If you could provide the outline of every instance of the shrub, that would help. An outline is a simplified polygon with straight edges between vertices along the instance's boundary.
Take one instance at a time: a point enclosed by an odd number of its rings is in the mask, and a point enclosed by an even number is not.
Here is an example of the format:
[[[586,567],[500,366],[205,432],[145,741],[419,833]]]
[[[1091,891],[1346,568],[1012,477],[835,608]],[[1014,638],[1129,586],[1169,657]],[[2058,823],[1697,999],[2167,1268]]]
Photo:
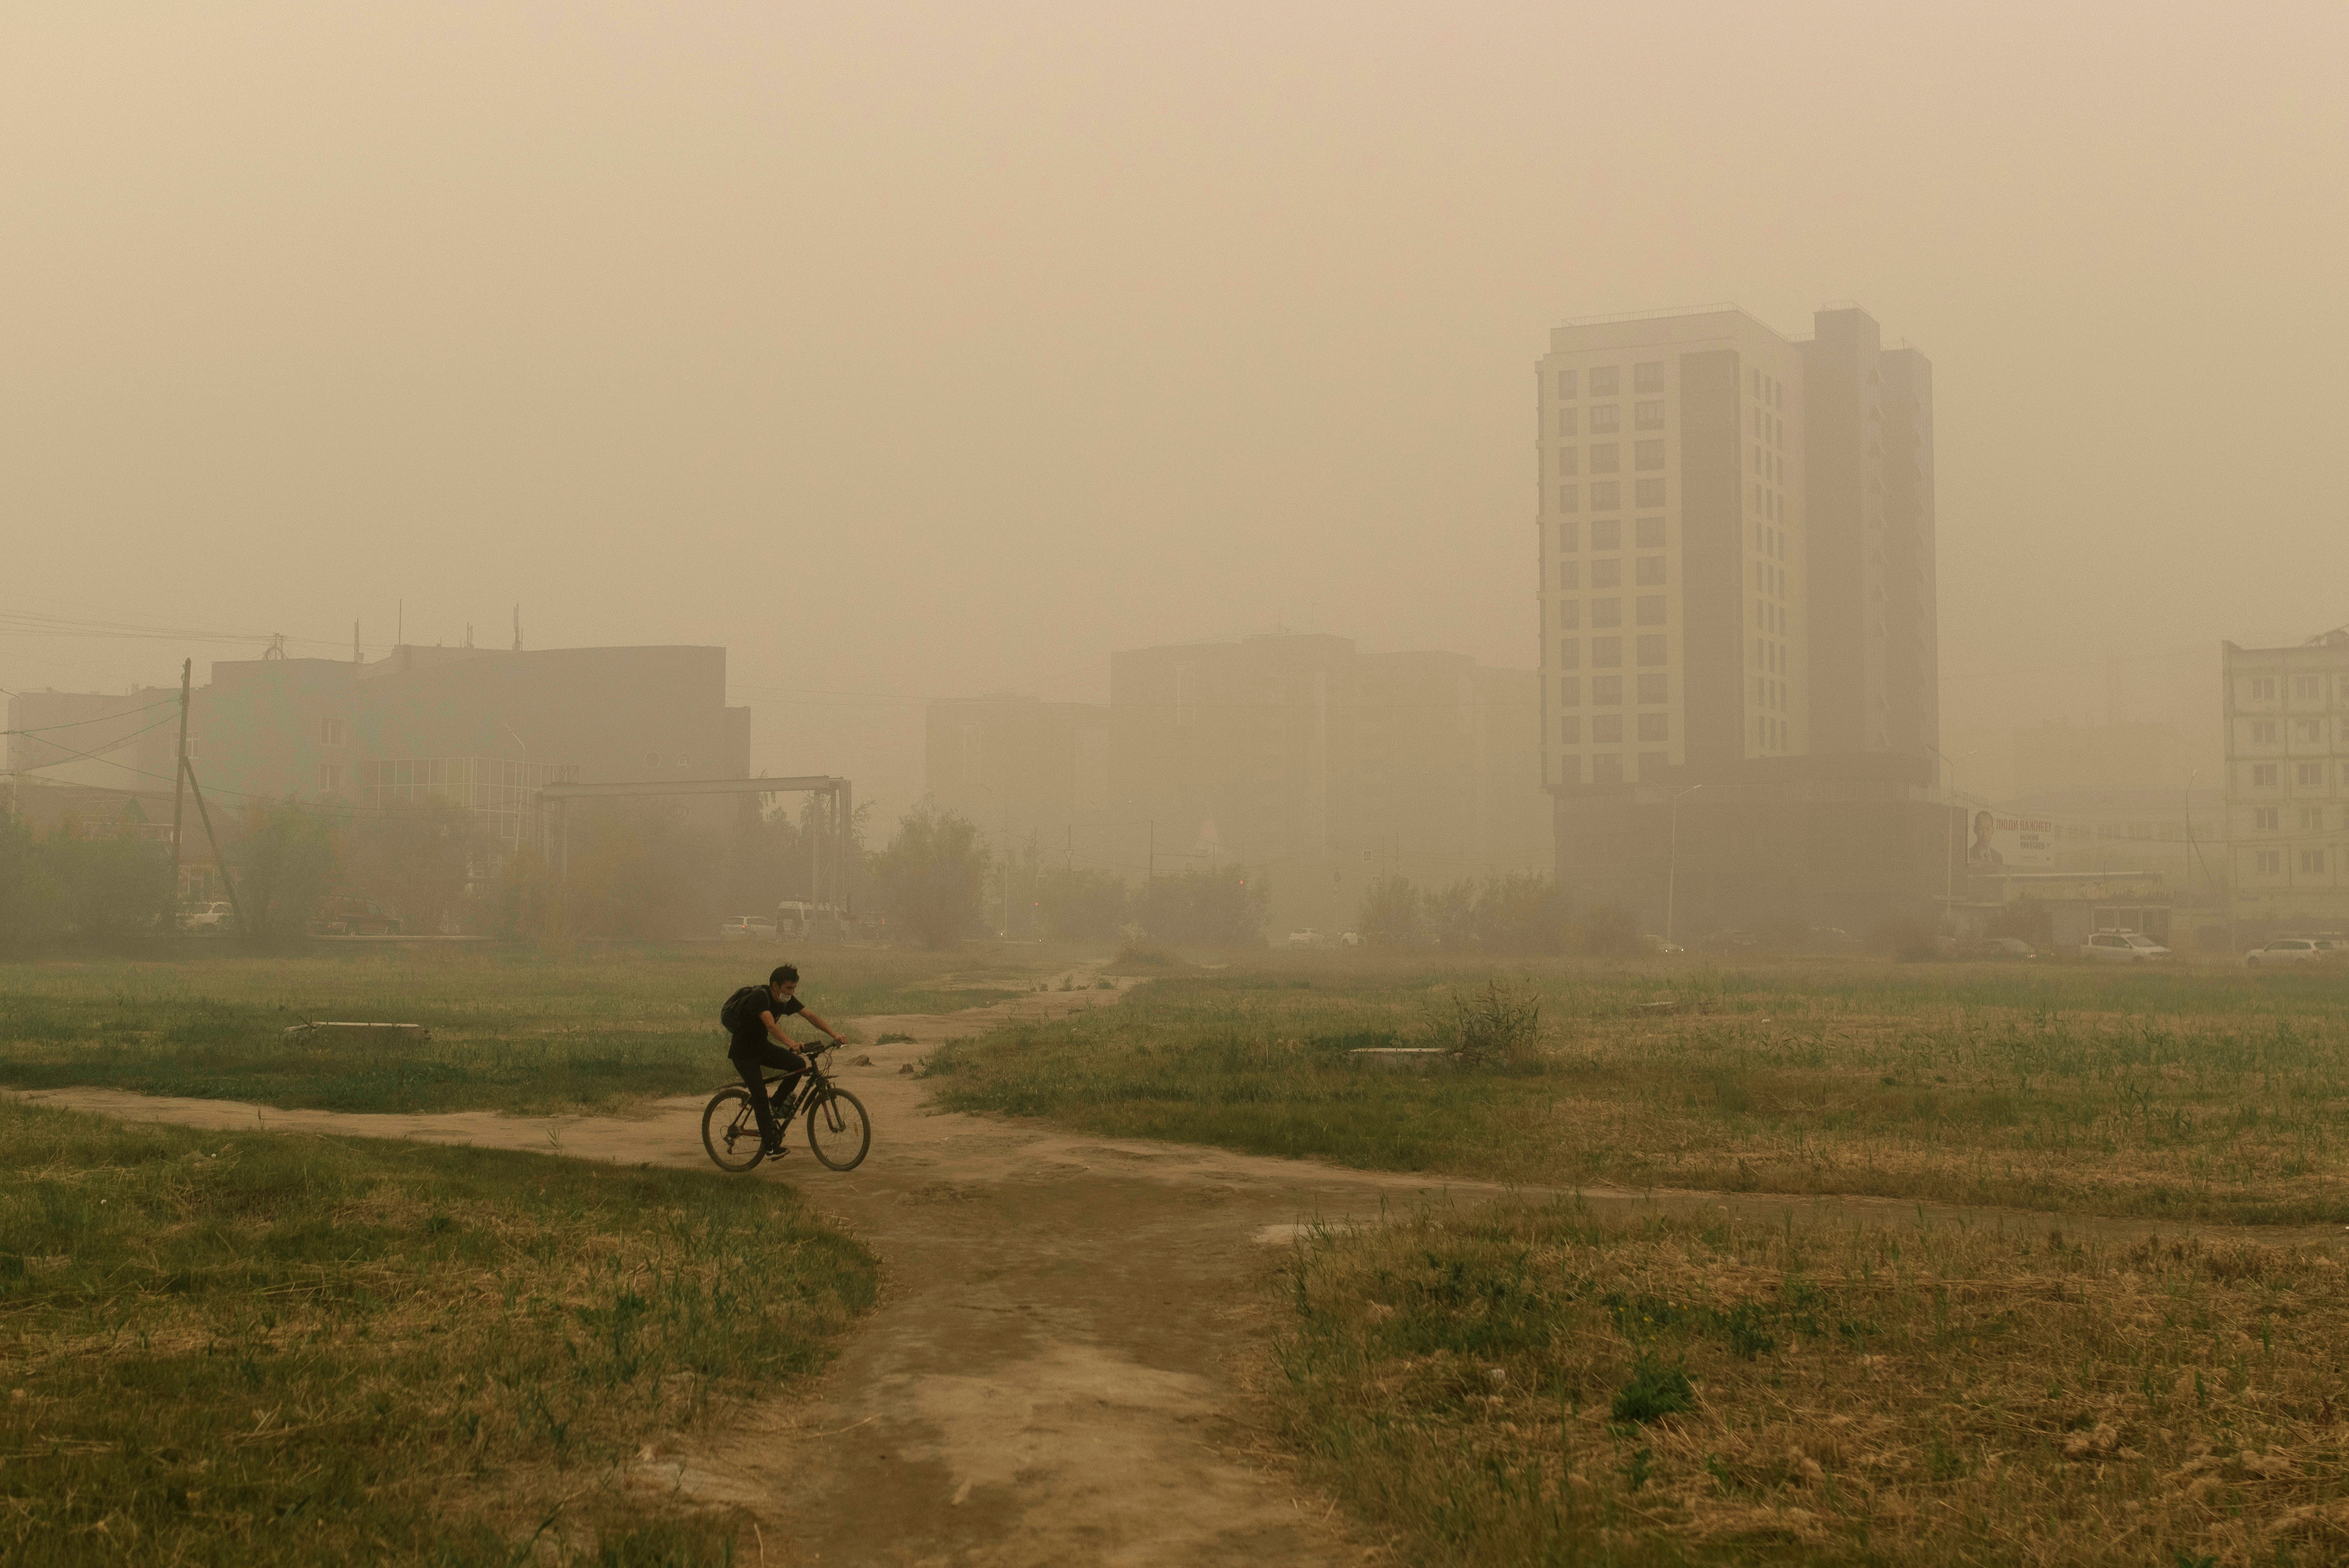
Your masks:
[[[892,923],[927,948],[941,948],[982,929],[981,902],[990,859],[976,826],[952,811],[940,811],[926,803],[905,816],[890,845],[874,859],[874,867]]]
[[[1507,986],[1495,978],[1472,1001],[1452,994],[1452,1016],[1440,1027],[1463,1062],[1474,1066],[1500,1066],[1527,1061],[1538,1053],[1542,1038],[1540,994],[1531,987]]]
[[[1685,1412],[1694,1408],[1694,1389],[1683,1367],[1676,1365],[1667,1367],[1644,1355],[1635,1362],[1630,1379],[1616,1392],[1609,1411],[1616,1421],[1642,1425],[1669,1415]]]
[[[1246,869],[1235,866],[1210,871],[1196,871],[1153,879],[1135,899],[1136,920],[1149,935],[1161,941],[1223,947],[1260,945],[1268,908],[1269,890],[1261,877],[1251,880]]]

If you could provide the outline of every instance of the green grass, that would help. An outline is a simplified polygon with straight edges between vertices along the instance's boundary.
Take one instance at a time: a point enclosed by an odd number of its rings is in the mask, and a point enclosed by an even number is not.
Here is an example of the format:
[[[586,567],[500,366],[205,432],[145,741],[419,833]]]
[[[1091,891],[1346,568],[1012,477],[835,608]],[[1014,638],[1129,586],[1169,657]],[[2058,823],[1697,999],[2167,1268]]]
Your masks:
[[[1690,1218],[1609,1223],[1570,1204],[1506,1203],[1469,1212],[1425,1211],[1375,1229],[1303,1237],[1278,1279],[1281,1320],[1267,1383],[1277,1429],[1402,1563],[1421,1564],[2027,1564],[2318,1563],[2349,1553],[2349,1452],[2335,1357],[2349,1319],[2340,1249],[2134,1242],[1977,1226],[1860,1227]]]
[[[239,1099],[284,1108],[401,1112],[478,1109],[526,1112],[616,1108],[632,1100],[702,1090],[724,1064],[718,1008],[737,985],[762,981],[774,957],[720,947],[581,949],[569,954],[467,946],[398,945],[283,959],[204,954],[165,962],[67,960],[0,965],[0,1083],[23,1088],[93,1085],[164,1095]],[[1030,988],[1048,961],[1038,949],[1009,957],[833,948],[804,956],[802,997],[837,1026],[858,1016],[946,1012],[997,1001]],[[420,1047],[286,1042],[285,1026],[320,1018],[423,1023],[432,1037]]]
[[[681,1513],[619,1488],[620,1466],[648,1438],[713,1419],[747,1398],[786,1398],[875,1295],[875,1264],[860,1247],[804,1212],[788,1188],[678,1172],[621,1170],[514,1153],[279,1135],[196,1133],[0,1102],[0,1559],[16,1564],[425,1563],[505,1564],[531,1557],[643,1565],[732,1561],[728,1517]]]
[[[1510,966],[1347,955],[1281,955],[1145,984],[1117,1008],[1009,1028],[933,1054],[927,1068],[944,1106],[1048,1118],[1096,1133],[1172,1139],[1372,1168],[1437,1171],[1534,1185],[1590,1182],[1804,1193],[1842,1193],[2251,1222],[2349,1219],[2349,988],[2340,976],[1808,961],[1733,969],[1563,962]],[[1363,1047],[1460,1042],[1459,1008],[1495,977],[1540,1008],[1541,1048],[1423,1075],[1368,1070],[1348,1055]]]

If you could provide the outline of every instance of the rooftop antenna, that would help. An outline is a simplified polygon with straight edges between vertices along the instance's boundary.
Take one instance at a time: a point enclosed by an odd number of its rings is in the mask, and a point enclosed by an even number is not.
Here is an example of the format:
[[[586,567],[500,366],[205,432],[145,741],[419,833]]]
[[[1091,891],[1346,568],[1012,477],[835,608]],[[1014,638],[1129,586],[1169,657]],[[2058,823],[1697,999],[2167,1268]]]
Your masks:
[[[523,651],[523,641],[518,602],[513,607],[513,635],[512,651],[518,652]]]
[[[474,630],[473,624],[467,622],[466,626],[464,647],[471,650],[474,647]]]
[[[357,665],[363,663],[360,642],[360,622],[355,617],[353,634],[353,664]]]
[[[270,644],[261,655],[264,660],[285,661],[287,657],[285,634],[280,633],[273,634]]]

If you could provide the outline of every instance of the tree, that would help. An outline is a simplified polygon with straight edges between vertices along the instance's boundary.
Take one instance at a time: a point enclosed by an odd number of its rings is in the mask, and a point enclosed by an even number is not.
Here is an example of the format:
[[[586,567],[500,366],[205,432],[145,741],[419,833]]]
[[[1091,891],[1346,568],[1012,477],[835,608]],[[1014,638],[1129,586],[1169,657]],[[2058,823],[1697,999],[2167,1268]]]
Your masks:
[[[1251,880],[1244,868],[1235,866],[1159,877],[1147,883],[1135,901],[1135,919],[1150,935],[1163,941],[1216,946],[1261,945],[1270,892],[1261,877]]]
[[[1488,877],[1476,892],[1472,922],[1478,943],[1485,952],[1518,955],[1554,954],[1565,952],[1569,922],[1566,897],[1550,878],[1526,872]]]
[[[571,828],[565,921],[574,934],[647,939],[691,934],[714,934],[725,912],[718,908],[725,840],[719,831],[693,824],[675,802],[660,799],[604,802],[603,809],[585,813]]]
[[[23,944],[53,934],[63,923],[58,910],[59,893],[49,861],[27,822],[14,811],[0,804],[0,944]]]
[[[346,885],[354,892],[391,907],[408,932],[431,934],[451,929],[480,848],[478,827],[471,811],[438,799],[388,808],[380,813],[355,818],[342,833]]]
[[[905,815],[889,846],[874,858],[872,868],[892,923],[926,947],[942,948],[982,928],[981,903],[990,860],[976,825],[950,811],[940,811],[926,802]]]
[[[1396,873],[1372,882],[1365,892],[1357,914],[1356,930],[1366,944],[1380,946],[1414,945],[1424,939],[1422,918],[1423,895],[1407,877]]]
[[[1105,940],[1116,937],[1131,918],[1129,891],[1123,876],[1106,869],[1045,870],[1037,879],[1036,902],[1045,932],[1055,937],[1069,940]]]
[[[236,899],[248,935],[266,941],[305,934],[318,901],[335,882],[339,868],[339,851],[333,824],[328,818],[289,799],[283,801],[260,801],[244,809],[239,854],[234,856]]]

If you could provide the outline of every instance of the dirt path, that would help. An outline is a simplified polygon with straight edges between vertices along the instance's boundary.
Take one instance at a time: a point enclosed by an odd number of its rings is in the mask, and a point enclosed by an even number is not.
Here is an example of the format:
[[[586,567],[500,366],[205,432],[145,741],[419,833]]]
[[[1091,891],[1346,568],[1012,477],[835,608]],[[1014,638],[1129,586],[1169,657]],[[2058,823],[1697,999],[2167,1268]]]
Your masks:
[[[1253,1439],[1247,1398],[1235,1378],[1260,1335],[1265,1243],[1286,1241],[1302,1223],[1370,1220],[1392,1208],[1498,1196],[1493,1185],[1353,1171],[1184,1145],[1088,1138],[1034,1123],[925,1111],[919,1079],[900,1072],[935,1045],[1018,1016],[1043,1016],[1114,998],[1101,992],[1045,992],[970,1014],[858,1019],[864,1036],[905,1033],[912,1042],[851,1049],[840,1076],[870,1107],[876,1132],[870,1159],[846,1176],[817,1167],[802,1145],[747,1180],[785,1180],[871,1244],[885,1264],[884,1302],[807,1398],[754,1406],[737,1424],[643,1456],[637,1482],[752,1509],[771,1562],[891,1565],[1263,1565],[1358,1563],[1376,1556]],[[526,1149],[590,1159],[710,1169],[698,1141],[702,1096],[661,1101],[638,1118],[350,1115],[80,1089],[22,1097],[121,1117],[207,1127],[302,1130]],[[1591,1189],[1583,1197],[1600,1211],[1716,1209],[1892,1223],[1940,1221],[2220,1235],[2219,1228],[2104,1222],[1871,1200]]]

